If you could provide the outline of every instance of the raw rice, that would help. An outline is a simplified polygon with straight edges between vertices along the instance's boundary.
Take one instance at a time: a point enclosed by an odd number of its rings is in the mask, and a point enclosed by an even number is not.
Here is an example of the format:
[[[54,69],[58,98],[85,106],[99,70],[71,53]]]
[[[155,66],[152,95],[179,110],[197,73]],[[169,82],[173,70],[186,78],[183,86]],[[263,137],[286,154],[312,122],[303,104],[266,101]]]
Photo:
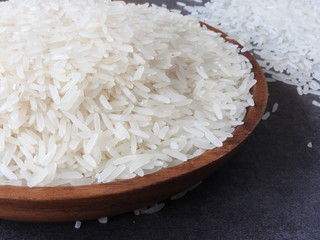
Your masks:
[[[278,103],[274,103],[274,104],[271,111],[273,113],[277,111],[279,106],[279,104]]]
[[[74,228],[75,227],[77,229],[81,228],[81,223],[82,225],[81,221],[76,221],[75,224]]]
[[[134,213],[135,215],[146,214],[153,214],[161,210],[165,207],[165,203],[156,203],[152,205],[152,206],[139,209],[135,210]]]
[[[106,224],[108,221],[108,217],[102,217],[104,218],[99,218],[98,221],[103,224]]]
[[[298,1],[286,0],[280,1],[274,0],[264,1],[248,0],[244,1],[232,0],[211,0],[203,6],[185,6],[184,9],[200,20],[218,28],[228,34],[231,39],[237,39],[244,46],[243,51],[250,51],[256,55],[259,63],[268,75],[267,81],[272,82],[276,80],[292,85],[296,86],[299,95],[312,94],[320,96],[320,47],[319,43],[320,27],[319,17],[320,11],[320,5],[318,0],[302,0]]]
[[[262,117],[262,120],[266,120],[270,117],[271,113],[268,111],[267,112],[266,111]]]
[[[0,132],[0,185],[41,186],[82,185],[128,179],[158,171],[165,167],[172,167],[201,154],[208,149],[222,146],[224,140],[231,136],[236,126],[243,124],[246,108],[254,104],[249,90],[255,83],[250,62],[240,54],[236,46],[226,42],[220,35],[200,27],[197,19],[171,12],[162,8],[100,0],[29,0],[13,0],[0,3],[0,58],[0,108],[2,128]],[[81,227],[78,221],[74,227]],[[162,207],[155,207],[155,211]]]

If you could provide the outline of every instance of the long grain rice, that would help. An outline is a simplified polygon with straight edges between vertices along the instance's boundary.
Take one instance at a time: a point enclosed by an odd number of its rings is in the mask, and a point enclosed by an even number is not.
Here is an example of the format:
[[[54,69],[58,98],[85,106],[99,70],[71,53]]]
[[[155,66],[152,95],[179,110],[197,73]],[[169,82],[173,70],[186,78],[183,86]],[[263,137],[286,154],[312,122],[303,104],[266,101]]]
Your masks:
[[[255,82],[249,61],[241,55],[235,45],[226,42],[219,34],[200,27],[197,19],[170,12],[166,9],[106,0],[29,0],[12,0],[0,3],[0,111],[1,116],[0,143],[0,185],[47,186],[93,184],[137,177],[177,165],[201,154],[208,149],[222,146],[224,140],[231,136],[236,126],[242,124],[247,107],[254,104],[249,90]],[[157,211],[163,206],[159,205],[143,212]],[[312,89],[318,89],[318,84],[312,83]],[[80,221],[75,225],[80,228]]]
[[[228,34],[231,39],[237,39],[244,47],[241,51],[250,51],[256,55],[259,63],[262,67],[265,73],[269,74],[267,79],[269,83],[277,80],[297,87],[297,91],[299,95],[311,94],[320,95],[320,46],[318,42],[318,37],[320,34],[320,24],[319,19],[320,5],[318,0],[303,0],[297,1],[287,0],[279,1],[275,0],[263,1],[248,0],[244,1],[232,0],[210,0],[203,6],[183,6],[191,15],[196,17],[200,20],[217,27]]]

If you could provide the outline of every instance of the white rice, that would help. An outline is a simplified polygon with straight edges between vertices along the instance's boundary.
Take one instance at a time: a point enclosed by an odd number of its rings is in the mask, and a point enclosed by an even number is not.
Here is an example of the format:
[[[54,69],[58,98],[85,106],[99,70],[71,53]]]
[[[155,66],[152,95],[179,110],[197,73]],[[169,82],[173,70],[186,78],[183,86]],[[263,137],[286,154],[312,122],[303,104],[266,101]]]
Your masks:
[[[76,221],[75,224],[74,228],[75,227],[77,229],[79,229],[81,226],[82,222],[80,221]]]
[[[152,205],[152,206],[139,209],[135,210],[134,213],[135,215],[146,214],[153,214],[160,211],[161,210],[165,207],[165,203],[156,203]]]
[[[106,224],[108,221],[108,217],[102,217],[104,218],[100,218],[98,219],[99,223]]]
[[[274,103],[274,104],[271,111],[273,113],[277,111],[279,106],[279,104],[278,103]]]
[[[180,2],[175,3],[179,6],[186,6],[186,3]]]
[[[320,107],[320,102],[315,100],[314,101],[313,99],[312,104],[318,107]]]
[[[257,55],[259,63],[262,67],[265,73],[271,74],[267,77],[268,82],[272,82],[276,80],[292,85],[296,86],[299,95],[311,94],[320,95],[320,47],[319,43],[320,29],[320,23],[319,19],[320,9],[320,5],[318,0],[301,0],[297,1],[287,0],[280,1],[274,0],[264,1],[248,0],[244,1],[232,0],[211,0],[203,6],[185,6],[184,9],[188,11],[192,15],[205,22],[214,26],[227,33],[231,39],[237,39],[244,47],[243,51],[250,51]]]
[[[200,27],[197,18],[183,16],[158,7],[149,8],[147,4],[139,6],[106,0],[29,0],[13,0],[0,3],[0,59],[0,108],[2,128],[0,132],[0,185],[40,186],[81,185],[127,179],[147,174],[180,164],[212,148],[222,146],[224,140],[231,136],[236,126],[242,124],[247,107],[254,104],[249,90],[255,82],[249,61],[241,55],[235,45],[226,42],[217,34]]]
[[[268,110],[267,113],[266,111],[262,117],[262,120],[267,120],[271,115],[271,114]]]

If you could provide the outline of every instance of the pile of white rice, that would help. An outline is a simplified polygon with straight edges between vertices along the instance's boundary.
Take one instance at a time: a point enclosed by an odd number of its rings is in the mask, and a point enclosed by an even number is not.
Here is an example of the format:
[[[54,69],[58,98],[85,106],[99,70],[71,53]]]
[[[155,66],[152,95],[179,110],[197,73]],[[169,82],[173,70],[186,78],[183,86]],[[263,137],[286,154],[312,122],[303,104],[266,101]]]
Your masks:
[[[297,1],[291,0],[270,0],[266,1],[258,0],[248,0],[244,1],[232,0],[212,0],[203,6],[184,6],[184,9],[190,12],[194,16],[207,23],[217,27],[221,30],[229,34],[230,38],[238,39],[241,44],[245,46],[244,50],[252,50],[256,55],[260,56],[259,63],[263,68],[266,73],[270,74],[270,81],[278,80],[291,85],[296,85],[299,95],[310,94],[320,97],[320,46],[319,42],[320,30],[320,2],[317,0],[301,0]],[[320,107],[320,101],[313,100],[313,104]]]
[[[42,186],[79,185],[106,182],[140,176],[182,163],[210,149],[221,146],[226,138],[231,137],[236,126],[241,125],[246,112],[246,107],[255,105],[249,90],[255,83],[250,64],[246,58],[239,54],[236,46],[226,42],[217,34],[200,27],[197,19],[170,12],[162,8],[139,6],[105,0],[12,0],[0,3],[0,156],[0,185]]]

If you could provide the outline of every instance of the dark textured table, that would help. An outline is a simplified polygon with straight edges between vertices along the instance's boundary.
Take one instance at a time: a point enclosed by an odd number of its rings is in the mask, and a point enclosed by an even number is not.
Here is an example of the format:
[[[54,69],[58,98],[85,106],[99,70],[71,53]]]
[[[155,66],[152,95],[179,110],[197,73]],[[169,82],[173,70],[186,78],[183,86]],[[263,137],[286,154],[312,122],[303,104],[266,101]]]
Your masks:
[[[74,229],[74,222],[64,223],[26,223],[0,220],[0,240],[27,239],[114,239],[118,240],[127,239],[198,239],[268,239],[272,240],[279,239],[320,239],[320,167],[318,131],[320,124],[319,120],[320,108],[314,106],[310,103],[315,96],[298,96],[295,87],[276,82],[269,84],[270,97],[267,110],[270,110],[275,102],[279,103],[279,110],[273,114],[266,121],[262,121],[241,150],[230,162],[210,177],[204,180],[202,184],[179,200],[165,201],[165,208],[154,214],[136,216],[130,213],[110,218],[108,224],[102,224],[97,221],[84,221],[80,229]],[[165,3],[170,7],[176,7],[175,1],[154,0],[153,2]],[[312,148],[307,147],[308,142],[314,143]],[[146,2],[142,0],[136,2]]]

